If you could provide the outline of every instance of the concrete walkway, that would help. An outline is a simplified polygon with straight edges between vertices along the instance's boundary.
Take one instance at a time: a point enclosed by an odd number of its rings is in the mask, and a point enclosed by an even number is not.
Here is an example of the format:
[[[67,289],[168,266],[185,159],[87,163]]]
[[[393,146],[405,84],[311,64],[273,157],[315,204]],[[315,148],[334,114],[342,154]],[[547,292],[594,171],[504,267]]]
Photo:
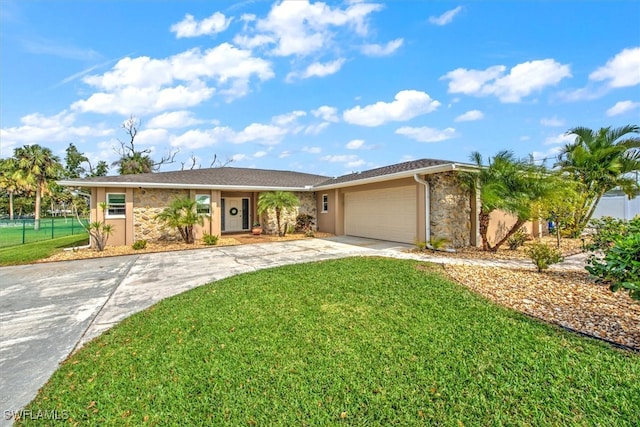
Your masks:
[[[310,239],[274,243],[221,247],[191,251],[170,252],[30,265],[0,268],[0,410],[2,414],[0,425],[9,425],[13,422],[5,418],[13,411],[18,411],[31,401],[63,360],[76,349],[130,315],[145,309],[165,298],[213,281],[241,273],[290,264],[355,256],[382,256],[426,260],[440,263],[461,262],[487,265],[487,261],[474,261],[436,257],[431,258],[405,252],[411,245],[341,236],[328,239]],[[522,262],[515,264],[511,262],[508,266],[523,266]],[[576,260],[575,265],[583,265],[583,260]],[[492,266],[505,263],[491,262]]]

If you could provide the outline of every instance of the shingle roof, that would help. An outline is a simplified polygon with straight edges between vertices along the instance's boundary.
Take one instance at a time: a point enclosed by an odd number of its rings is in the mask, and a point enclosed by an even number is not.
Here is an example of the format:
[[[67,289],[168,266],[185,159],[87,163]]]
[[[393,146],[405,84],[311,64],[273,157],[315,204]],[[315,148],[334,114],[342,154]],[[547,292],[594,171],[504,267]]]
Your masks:
[[[444,160],[430,159],[420,159],[382,167],[361,172],[358,172],[330,179],[318,185],[331,185],[372,178],[412,171],[445,164],[452,164],[456,162]]]
[[[281,189],[303,189],[312,187],[323,187],[343,184],[352,185],[361,180],[384,180],[385,176],[397,176],[431,168],[440,169],[436,166],[448,165],[465,167],[474,165],[467,165],[445,160],[427,159],[421,159],[382,167],[333,178],[324,176],[297,172],[259,169],[226,167],[163,172],[143,174],[114,176],[97,177],[60,181],[61,185],[78,186],[108,186],[129,187],[133,186],[164,187],[203,187],[207,188],[226,187],[240,187],[244,189],[255,188],[259,190],[264,188]]]
[[[220,186],[297,188],[314,185],[327,180],[326,176],[317,175],[288,171],[269,170],[246,168],[224,167],[220,168],[211,168],[180,171],[174,171],[129,175],[96,177],[65,181],[65,183],[74,181],[81,185],[88,182],[92,183],[145,184],[165,184],[208,186]]]

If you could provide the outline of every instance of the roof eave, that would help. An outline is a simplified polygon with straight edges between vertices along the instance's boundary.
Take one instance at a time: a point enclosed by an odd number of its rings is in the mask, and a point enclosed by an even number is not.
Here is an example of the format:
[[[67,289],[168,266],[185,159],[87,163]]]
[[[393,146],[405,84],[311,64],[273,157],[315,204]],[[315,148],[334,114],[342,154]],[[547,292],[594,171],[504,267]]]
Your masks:
[[[297,187],[273,186],[230,185],[212,185],[206,184],[168,183],[124,182],[104,181],[74,181],[62,180],[57,182],[59,185],[67,187],[80,187],[91,188],[98,187],[121,188],[159,189],[181,189],[235,191],[254,191],[258,192],[269,191],[293,191],[304,192],[313,191],[313,186]]]
[[[450,171],[462,171],[477,172],[478,168],[468,164],[452,163],[447,163],[443,164],[416,169],[390,174],[383,175],[339,183],[333,184],[315,186],[314,190],[325,190],[362,185],[386,181],[411,177],[415,175],[425,175]]]

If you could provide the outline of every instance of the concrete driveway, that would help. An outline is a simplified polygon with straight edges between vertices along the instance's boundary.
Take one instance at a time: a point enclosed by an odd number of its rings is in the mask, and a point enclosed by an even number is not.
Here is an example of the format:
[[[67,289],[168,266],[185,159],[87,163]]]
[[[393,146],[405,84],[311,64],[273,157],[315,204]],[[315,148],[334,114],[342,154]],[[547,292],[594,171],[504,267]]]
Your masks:
[[[328,239],[311,239],[275,243],[234,246],[188,251],[158,253],[0,268],[0,397],[1,425],[11,425],[11,414],[18,411],[31,401],[63,360],[76,349],[130,315],[149,307],[162,299],[210,282],[241,273],[270,267],[358,255],[375,255],[409,257],[401,251],[412,246],[366,239],[340,236]]]

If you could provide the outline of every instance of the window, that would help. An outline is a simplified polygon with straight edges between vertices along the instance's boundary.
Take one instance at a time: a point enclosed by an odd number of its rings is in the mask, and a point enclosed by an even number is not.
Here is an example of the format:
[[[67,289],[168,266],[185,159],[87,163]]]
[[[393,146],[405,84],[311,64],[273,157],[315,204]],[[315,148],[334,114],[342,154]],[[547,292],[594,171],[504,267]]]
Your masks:
[[[328,194],[323,194],[322,197],[322,211],[320,212],[328,212],[328,208],[329,204],[328,199]]]
[[[211,212],[211,202],[210,195],[196,195],[195,200],[196,200],[197,208],[197,213],[203,215],[209,215]]]
[[[107,203],[106,218],[124,218],[126,213],[125,194],[117,193],[107,193]]]

